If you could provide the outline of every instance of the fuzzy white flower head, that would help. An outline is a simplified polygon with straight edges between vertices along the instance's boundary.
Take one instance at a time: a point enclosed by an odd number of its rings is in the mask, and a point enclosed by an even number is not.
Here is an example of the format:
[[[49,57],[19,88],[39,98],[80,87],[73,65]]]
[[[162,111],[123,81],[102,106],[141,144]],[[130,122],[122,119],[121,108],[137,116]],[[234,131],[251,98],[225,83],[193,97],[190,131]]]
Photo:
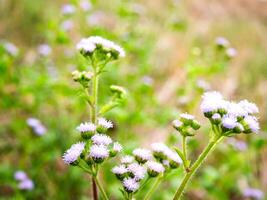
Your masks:
[[[215,120],[221,119],[221,118],[220,114],[216,113],[212,115],[212,119]]]
[[[162,153],[166,151],[166,150],[170,150],[169,149],[164,143],[152,143],[151,146],[153,152]]]
[[[223,101],[223,97],[219,92],[213,91],[209,92],[207,92],[202,95],[202,101],[200,107],[202,112],[204,113],[216,111],[219,109],[226,109],[227,105],[227,103],[224,99]]]
[[[87,39],[91,40],[89,41],[96,45],[99,45],[106,49],[111,50],[118,52],[119,56],[121,57],[125,57],[125,53],[123,49],[118,45],[111,41],[103,38],[99,36],[92,36]]]
[[[64,20],[60,25],[61,29],[65,31],[70,31],[74,26],[74,22],[71,20]]]
[[[90,10],[92,6],[90,2],[90,1],[85,0],[81,0],[79,5],[80,5],[81,8],[85,11],[86,11]]]
[[[247,115],[248,114],[247,112],[241,105],[234,102],[229,102],[227,106],[227,113],[230,115],[237,117],[243,117]]]
[[[131,178],[127,178],[125,179],[124,179],[122,183],[124,188],[125,188],[126,191],[130,193],[133,192],[137,191],[139,187],[139,184],[135,179]]]
[[[170,149],[169,149],[164,152],[168,158],[169,159],[177,163],[181,164],[182,163],[182,159],[180,158],[178,154]]]
[[[253,116],[246,116],[244,119],[245,122],[248,126],[251,131],[255,133],[259,133],[258,132],[260,128],[257,118]]]
[[[76,48],[80,51],[82,51],[86,53],[91,53],[96,49],[96,45],[93,43],[89,41],[91,40],[87,39],[83,38],[85,39],[82,39],[78,44],[77,42]]]
[[[188,120],[193,120],[196,118],[194,116],[187,113],[184,113],[180,114],[180,117]]]
[[[112,139],[108,136],[103,134],[96,134],[91,138],[93,143],[94,144],[98,145],[102,145],[106,146],[112,143]]]
[[[11,55],[13,56],[17,56],[19,52],[19,50],[14,44],[9,42],[5,42],[4,45],[5,50]]]
[[[33,131],[34,129],[35,134],[38,134],[36,135],[40,136],[44,135],[47,131],[46,127],[45,127],[41,124],[39,125],[35,127],[34,127]]]
[[[120,143],[116,142],[114,143],[113,144],[113,148],[112,149],[117,152],[120,152],[123,148]]]
[[[51,47],[47,44],[42,44],[38,46],[38,53],[43,56],[48,56],[51,52],[52,51]]]
[[[68,15],[73,14],[76,10],[75,6],[74,6],[70,4],[66,4],[62,6],[61,10],[62,14]]]
[[[108,157],[109,155],[109,153],[107,147],[103,145],[92,145],[90,149],[90,157],[98,159],[104,159]]]
[[[32,180],[28,179],[24,179],[26,180],[21,181],[18,186],[19,189],[24,190],[32,190],[34,188],[34,184]]]
[[[134,179],[138,181],[143,179],[145,177],[146,169],[142,166],[136,163],[132,163],[130,164],[129,164],[127,168],[129,172],[130,172],[134,175]]]
[[[127,173],[128,171],[128,169],[123,165],[118,165],[120,166],[116,166],[112,168],[112,172],[115,174],[121,175]]]
[[[124,155],[121,159],[121,163],[124,164],[129,164],[133,162],[134,161],[134,157],[127,155],[125,157]]]
[[[79,157],[84,149],[85,143],[83,142],[79,142],[75,144],[74,144],[64,153],[63,157],[63,161],[67,164],[71,164],[75,162]]]
[[[94,132],[96,129],[96,127],[93,123],[89,122],[84,122],[86,123],[82,123],[76,128],[79,132],[83,133],[84,132]]]
[[[16,171],[14,175],[15,180],[22,181],[28,179],[28,178],[27,174],[23,171]]]
[[[107,129],[113,128],[113,123],[111,121],[107,120],[104,118],[99,118],[98,121],[98,125],[103,127]]]
[[[255,114],[259,112],[259,110],[256,104],[252,103],[247,100],[243,100],[238,103],[248,114]]]
[[[222,126],[228,129],[232,129],[236,127],[237,125],[237,120],[235,116],[227,115],[225,115],[222,120]]]
[[[154,161],[148,161],[146,164],[146,165],[148,169],[149,170],[159,173],[161,173],[165,171],[165,169],[162,164]]]
[[[139,162],[139,160],[146,161],[151,160],[152,158],[152,154],[150,150],[144,149],[142,148],[138,148],[133,151],[133,155],[136,157]]]

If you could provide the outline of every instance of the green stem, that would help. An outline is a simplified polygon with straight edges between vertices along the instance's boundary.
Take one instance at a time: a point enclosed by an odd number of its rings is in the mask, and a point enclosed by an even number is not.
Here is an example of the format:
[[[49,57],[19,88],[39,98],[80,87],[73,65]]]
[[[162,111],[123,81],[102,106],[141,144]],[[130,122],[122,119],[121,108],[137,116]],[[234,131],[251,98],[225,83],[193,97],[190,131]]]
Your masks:
[[[100,183],[97,177],[98,176],[94,176],[94,179],[101,193],[103,198],[106,200],[108,200],[107,194],[106,193]]]
[[[189,172],[185,175],[183,179],[181,184],[177,190],[173,199],[173,200],[177,200],[180,199],[186,186],[188,182],[192,176],[197,170],[201,165],[205,159],[206,159],[208,155],[215,147],[223,138],[222,136],[221,136],[216,139],[212,140],[211,140],[193,165]]]
[[[188,164],[187,153],[186,138],[187,140],[186,136],[183,136],[182,144],[184,159],[184,167],[187,172],[188,170]]]
[[[152,194],[157,188],[163,178],[163,174],[159,176],[153,185],[149,190],[146,195],[145,194],[144,200],[148,200],[151,196]]]

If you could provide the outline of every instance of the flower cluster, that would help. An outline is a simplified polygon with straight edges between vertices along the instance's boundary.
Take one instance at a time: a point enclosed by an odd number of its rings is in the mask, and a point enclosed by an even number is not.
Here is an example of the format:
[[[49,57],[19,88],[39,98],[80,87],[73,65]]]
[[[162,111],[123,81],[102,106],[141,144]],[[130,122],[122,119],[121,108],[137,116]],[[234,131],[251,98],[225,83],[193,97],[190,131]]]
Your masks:
[[[34,188],[34,184],[33,182],[24,171],[16,171],[14,175],[14,179],[19,182],[18,184],[18,188],[21,190],[32,190]]]
[[[103,38],[99,36],[90,36],[92,37],[82,39],[76,46],[79,51],[85,56],[90,56],[95,52],[100,54],[100,56],[104,56],[109,58],[116,59],[119,57],[124,57],[125,55],[125,53],[123,49],[118,45],[113,42]]]
[[[178,131],[184,136],[192,136],[196,135],[190,129],[197,130],[201,127],[199,122],[196,120],[194,116],[186,113],[182,113],[184,114],[180,114],[180,119],[177,119],[172,122],[173,127]]]
[[[219,50],[225,50],[226,57],[230,59],[236,56],[237,54],[237,50],[234,48],[230,46],[230,42],[225,38],[223,37],[217,37],[215,41],[216,44]]]
[[[145,177],[152,178],[176,168],[183,162],[178,155],[164,144],[162,143],[153,143],[151,146],[151,150],[142,148],[138,148],[132,151],[133,156],[127,155],[121,158],[121,164],[113,168],[112,171],[121,182],[126,193],[132,193],[137,192],[140,186],[140,183]]]
[[[105,134],[108,129],[113,127],[112,122],[103,118],[99,118],[97,125],[90,122],[81,123],[76,129],[81,133],[82,138],[84,138],[87,143],[83,142],[79,142],[71,146],[71,148],[67,150],[63,156],[63,161],[67,164],[77,165],[81,158],[85,160],[88,165],[101,163],[109,157],[114,157],[122,150],[122,146],[117,142],[113,142],[109,136]]]
[[[225,100],[219,92],[213,91],[211,92],[207,92],[202,96],[201,109],[204,114],[211,122],[213,124],[219,127],[222,131],[224,136],[229,136],[233,134],[246,133],[246,134],[254,132],[256,133],[260,130],[258,119],[253,115],[259,112],[258,108],[255,104],[250,102],[246,100],[243,100],[237,103],[235,102]]]
[[[40,122],[41,121],[35,118],[28,118],[27,121],[28,126],[31,127],[31,128],[36,135],[40,136],[44,135],[47,131],[45,126]]]

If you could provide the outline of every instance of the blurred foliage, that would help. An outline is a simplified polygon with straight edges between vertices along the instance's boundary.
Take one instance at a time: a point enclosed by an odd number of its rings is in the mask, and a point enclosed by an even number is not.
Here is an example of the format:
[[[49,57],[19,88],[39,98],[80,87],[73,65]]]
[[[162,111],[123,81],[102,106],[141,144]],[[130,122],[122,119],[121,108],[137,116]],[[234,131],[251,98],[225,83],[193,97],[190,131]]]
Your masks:
[[[267,95],[265,87],[267,74],[266,65],[267,41],[266,18],[262,16],[248,16],[235,4],[213,2],[209,8],[206,1],[181,1],[173,0],[163,1],[126,1],[122,0],[102,1],[93,0],[86,12],[80,5],[82,1],[72,0],[68,2],[75,7],[75,12],[67,15],[62,14],[62,7],[67,1],[0,0],[0,35],[1,39],[0,56],[0,163],[0,199],[90,199],[90,179],[78,169],[65,166],[60,158],[62,154],[78,136],[75,127],[82,121],[89,120],[88,111],[78,85],[71,81],[71,72],[76,68],[82,70],[87,68],[87,64],[77,52],[75,45],[80,38],[92,35],[99,35],[114,41],[124,47],[127,54],[125,59],[110,66],[107,73],[103,76],[100,91],[100,103],[104,104],[110,92],[108,85],[114,84],[126,87],[130,93],[127,102],[107,115],[116,124],[111,134],[124,145],[124,152],[128,153],[138,145],[147,146],[152,142],[165,140],[170,144],[180,144],[180,139],[170,131],[169,122],[181,112],[197,114],[201,94],[209,87],[218,90],[235,99],[246,98],[257,102],[261,111],[262,133],[253,137],[239,138],[235,141],[244,141],[248,149],[236,150],[235,145],[225,142],[209,159],[207,165],[196,176],[185,199],[243,199],[242,192],[245,187],[256,187],[266,192],[267,175],[265,169],[267,164],[266,149],[266,99]],[[162,184],[152,199],[171,199],[182,176],[182,170],[177,170]],[[102,174],[103,181],[113,199],[120,199],[119,184],[109,170],[115,163],[108,163]],[[24,170],[34,182],[35,188],[31,191],[19,191],[13,173],[18,170]],[[206,143],[208,130],[204,127],[199,130],[198,139],[189,141],[191,157],[195,158]],[[238,55],[231,60],[223,50],[219,50],[215,44],[215,38],[224,35],[238,51]],[[35,135],[25,122],[31,117],[37,117],[47,128],[46,134],[42,136]],[[12,42],[19,48],[18,55],[12,55],[6,47],[6,42]],[[51,48],[50,55],[42,55],[38,46],[47,43]]]

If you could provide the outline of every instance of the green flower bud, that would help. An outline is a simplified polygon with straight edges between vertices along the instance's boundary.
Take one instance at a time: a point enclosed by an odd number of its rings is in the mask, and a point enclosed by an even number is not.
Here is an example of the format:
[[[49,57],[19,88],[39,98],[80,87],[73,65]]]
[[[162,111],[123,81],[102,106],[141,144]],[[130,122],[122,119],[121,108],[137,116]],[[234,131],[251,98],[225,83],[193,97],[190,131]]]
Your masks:
[[[111,85],[110,87],[110,91],[111,89],[112,93],[117,94],[119,98],[124,98],[126,96],[127,92],[126,91],[123,87],[115,85]]]
[[[189,114],[185,113],[181,114],[180,115],[180,121],[182,121],[183,122],[185,126],[191,126],[195,117]]]
[[[193,120],[191,126],[194,130],[198,130],[201,126],[199,122],[195,120]]]

